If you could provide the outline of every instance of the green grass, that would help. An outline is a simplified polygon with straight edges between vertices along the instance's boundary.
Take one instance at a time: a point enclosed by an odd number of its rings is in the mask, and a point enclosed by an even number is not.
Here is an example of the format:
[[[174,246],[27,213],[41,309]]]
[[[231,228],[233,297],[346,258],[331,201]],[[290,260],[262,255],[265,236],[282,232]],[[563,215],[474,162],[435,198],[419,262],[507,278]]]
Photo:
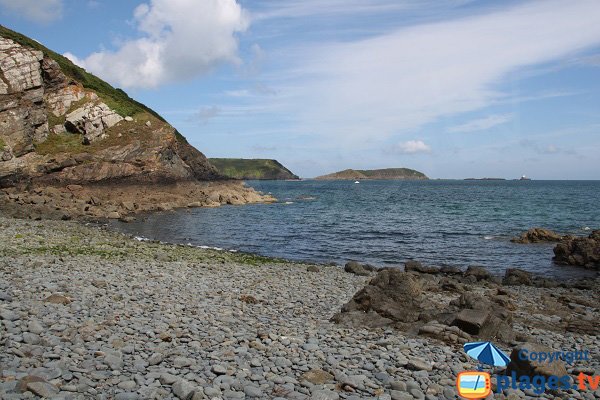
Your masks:
[[[0,36],[10,39],[21,45],[29,47],[41,51],[47,56],[57,62],[64,74],[80,83],[86,88],[92,90],[111,108],[122,116],[133,116],[142,112],[148,112],[161,121],[166,122],[166,120],[153,110],[141,103],[133,99],[125,92],[119,88],[115,88],[108,83],[79,67],[63,56],[47,48],[38,42],[19,33],[0,25]],[[176,131],[177,138],[181,141],[187,143],[184,137]]]
[[[6,144],[2,138],[0,138],[0,150],[1,150],[5,149],[3,148],[6,147]]]
[[[230,178],[237,179],[245,179],[249,180],[254,179],[297,179],[299,178],[276,160],[266,159],[247,159],[225,158],[210,158],[209,162],[219,170],[219,172]]]
[[[408,178],[419,178],[423,179],[427,176],[418,171],[412,169],[406,168],[386,168],[388,169],[364,170],[356,170],[361,173],[367,177],[376,177],[381,178],[402,176]]]
[[[70,153],[74,154],[86,152],[88,148],[82,144],[82,135],[67,133],[62,134],[49,134],[46,140],[43,142],[36,144],[35,149],[38,154],[45,155],[53,155],[61,153]]]

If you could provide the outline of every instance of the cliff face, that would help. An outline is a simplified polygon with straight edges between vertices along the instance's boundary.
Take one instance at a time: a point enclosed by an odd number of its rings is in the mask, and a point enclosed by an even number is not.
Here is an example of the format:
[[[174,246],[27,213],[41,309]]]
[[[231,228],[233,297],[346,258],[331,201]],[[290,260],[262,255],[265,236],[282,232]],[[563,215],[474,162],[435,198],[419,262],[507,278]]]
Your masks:
[[[0,184],[5,187],[27,182],[81,183],[113,181],[126,182],[174,182],[190,180],[213,180],[221,177],[203,154],[188,144],[171,126],[150,110],[134,102],[127,104],[127,99],[116,99],[108,93],[91,89],[74,77],[67,75],[55,59],[60,56],[17,43],[19,37],[8,38],[10,31],[2,29],[0,35]],[[65,59],[61,59],[64,64],[70,63]],[[75,72],[78,68],[70,64]]]
[[[225,158],[209,158],[210,163],[215,166],[220,173],[231,179],[246,180],[296,180],[300,178],[276,160],[268,159],[247,159]]]
[[[29,38],[0,26],[0,189],[0,211],[22,217],[63,217],[117,218],[141,211],[161,210],[190,206],[216,206],[222,204],[238,204],[272,200],[238,183],[230,182],[213,167],[205,156],[191,145],[157,113],[132,99],[125,93],[74,65],[70,61]]]
[[[374,179],[387,180],[425,180],[429,179],[426,175],[418,171],[406,168],[386,168],[388,169],[360,170],[348,169],[330,174],[317,177],[316,180],[363,180]]]

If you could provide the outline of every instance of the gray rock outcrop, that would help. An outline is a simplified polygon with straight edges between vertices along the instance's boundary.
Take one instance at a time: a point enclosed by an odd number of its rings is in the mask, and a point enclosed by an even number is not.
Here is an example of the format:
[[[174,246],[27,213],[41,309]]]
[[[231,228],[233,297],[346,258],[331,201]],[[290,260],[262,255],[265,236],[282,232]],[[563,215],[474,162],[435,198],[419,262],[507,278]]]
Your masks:
[[[586,268],[600,270],[600,230],[594,230],[587,238],[567,236],[558,244],[554,247],[554,260],[558,263],[585,267]]]

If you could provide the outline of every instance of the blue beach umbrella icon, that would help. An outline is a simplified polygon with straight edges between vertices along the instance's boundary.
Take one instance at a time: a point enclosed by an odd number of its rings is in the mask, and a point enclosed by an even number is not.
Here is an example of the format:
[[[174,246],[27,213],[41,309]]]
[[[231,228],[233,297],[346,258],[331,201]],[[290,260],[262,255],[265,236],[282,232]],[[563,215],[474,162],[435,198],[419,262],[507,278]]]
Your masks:
[[[497,367],[506,367],[510,361],[510,358],[504,353],[490,342],[473,342],[464,344],[464,351],[471,357],[479,361],[480,363],[490,365]]]

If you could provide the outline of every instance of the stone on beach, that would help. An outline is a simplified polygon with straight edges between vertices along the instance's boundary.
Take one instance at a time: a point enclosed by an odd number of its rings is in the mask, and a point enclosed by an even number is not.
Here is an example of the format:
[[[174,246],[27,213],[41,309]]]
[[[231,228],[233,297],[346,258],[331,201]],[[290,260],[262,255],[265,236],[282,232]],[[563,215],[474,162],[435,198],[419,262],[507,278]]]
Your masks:
[[[347,262],[344,268],[345,271],[356,275],[363,276],[369,276],[370,274],[369,272],[363,265],[359,263],[354,261]]]

